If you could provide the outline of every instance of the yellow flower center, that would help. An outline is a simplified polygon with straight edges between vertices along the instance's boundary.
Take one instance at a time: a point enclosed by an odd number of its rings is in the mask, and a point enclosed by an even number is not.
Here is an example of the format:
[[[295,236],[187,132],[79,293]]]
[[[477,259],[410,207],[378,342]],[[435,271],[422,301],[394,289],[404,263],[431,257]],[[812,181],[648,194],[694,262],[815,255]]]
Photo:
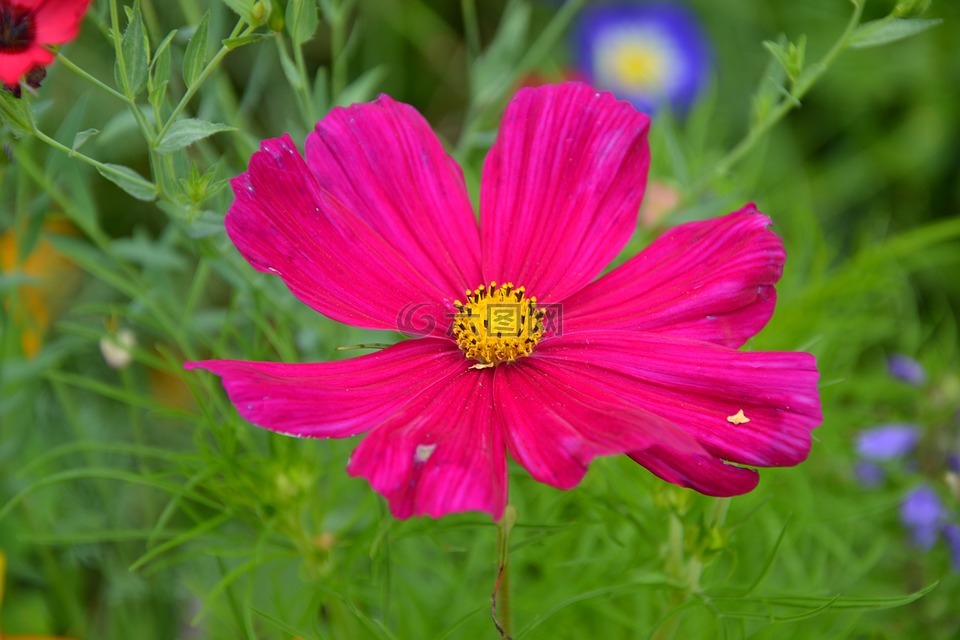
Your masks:
[[[457,311],[453,324],[453,333],[458,345],[468,359],[477,360],[476,368],[484,368],[511,361],[530,354],[544,334],[543,320],[545,311],[537,309],[535,297],[526,297],[524,287],[515,288],[511,282],[497,287],[494,281],[489,286],[481,285],[474,291],[466,291],[467,302],[454,301]]]
[[[659,89],[663,84],[665,79],[663,76],[665,68],[662,52],[654,47],[638,43],[623,47],[614,61],[614,75],[627,87],[644,87],[650,89]]]

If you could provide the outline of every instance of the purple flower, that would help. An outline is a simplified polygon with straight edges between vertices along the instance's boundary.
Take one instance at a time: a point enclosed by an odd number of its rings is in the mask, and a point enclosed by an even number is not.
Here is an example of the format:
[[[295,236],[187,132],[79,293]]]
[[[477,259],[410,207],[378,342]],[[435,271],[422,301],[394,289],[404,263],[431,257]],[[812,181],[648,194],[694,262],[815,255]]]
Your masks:
[[[951,554],[951,563],[955,571],[960,571],[960,524],[952,523],[943,527],[943,536],[946,541]]]
[[[960,474],[960,454],[954,453],[950,453],[947,457],[946,462],[946,466],[949,471]]]
[[[860,432],[856,444],[858,454],[865,459],[878,461],[889,460],[900,458],[908,454],[915,448],[920,436],[920,427],[910,424],[888,424]]]
[[[679,112],[687,110],[705,86],[711,65],[707,40],[694,15],[682,6],[674,4],[613,4],[587,7],[582,11],[575,36],[578,68],[591,84],[599,89],[607,89],[632,103],[640,110],[651,114],[664,104]]]
[[[934,490],[922,484],[907,496],[902,504],[900,513],[903,524],[908,528],[915,543],[923,549],[929,549],[934,545],[941,530],[946,513],[938,495]]]
[[[917,386],[922,386],[926,381],[926,373],[922,365],[916,360],[908,356],[901,354],[893,354],[888,357],[887,362],[889,375],[898,380]]]
[[[859,482],[866,488],[875,488],[881,485],[885,481],[886,474],[883,468],[879,465],[872,462],[860,461],[855,465],[854,472]]]

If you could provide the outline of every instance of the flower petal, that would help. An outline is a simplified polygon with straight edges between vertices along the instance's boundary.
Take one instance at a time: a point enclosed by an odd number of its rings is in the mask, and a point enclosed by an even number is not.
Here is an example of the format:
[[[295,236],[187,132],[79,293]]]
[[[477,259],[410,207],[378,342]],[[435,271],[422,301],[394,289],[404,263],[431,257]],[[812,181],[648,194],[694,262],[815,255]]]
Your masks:
[[[446,152],[426,121],[414,108],[382,94],[375,102],[334,109],[316,125],[315,131],[307,137],[305,148],[307,162],[319,185],[386,239],[428,280],[441,287],[445,293],[456,296],[481,284],[479,230],[460,167]]]
[[[607,92],[599,93],[581,83],[568,83],[520,90],[507,108],[496,143],[486,157],[481,184],[481,232],[485,281],[510,282],[523,287],[542,302],[556,302],[584,286],[598,274],[626,244],[634,229],[646,182],[649,159],[647,136],[649,118]]]
[[[23,76],[36,66],[47,66],[55,59],[53,53],[38,45],[33,45],[21,52],[11,54],[5,53],[0,55],[0,83],[8,85],[17,85]]]
[[[349,474],[367,479],[373,488],[386,498],[395,517],[404,518],[416,515],[439,517],[449,513],[476,510],[487,512],[495,519],[501,518],[506,502],[507,476],[505,454],[499,418],[494,409],[492,371],[465,370],[459,375],[420,394],[368,434],[353,453],[348,468]]]
[[[751,490],[756,484],[756,472],[725,464],[712,456],[691,436],[668,421],[643,409],[626,404],[603,387],[578,377],[576,370],[551,360],[531,357],[513,366],[498,367],[496,371],[495,400],[503,421],[507,446],[512,456],[538,481],[563,489],[571,488],[580,482],[591,460],[597,456],[641,451],[650,461],[640,463],[665,480],[712,495],[733,495]]]
[[[77,35],[81,21],[89,5],[92,0],[43,0],[35,11],[36,37],[38,42],[42,44],[58,44],[70,41]]]
[[[631,329],[712,342],[731,347],[739,347],[762,328],[772,315],[777,297],[773,286],[781,277],[785,255],[780,238],[769,230],[770,219],[750,205],[721,218],[681,225],[666,232],[639,254],[563,302],[563,331],[568,332],[601,329]]]
[[[443,334],[449,326],[453,300],[438,289],[389,242],[361,219],[320,189],[289,136],[264,141],[251,159],[249,169],[231,182],[236,196],[226,218],[227,231],[239,251],[257,270],[278,274],[294,295],[319,312],[341,322],[368,328],[402,330],[404,317],[411,309],[418,310],[424,325],[418,335]]]
[[[300,437],[348,437],[366,431],[395,413],[421,391],[451,377],[464,368],[462,354],[450,341],[431,338],[401,342],[379,352],[341,361],[301,364],[215,360],[184,363],[187,369],[201,368],[219,375],[230,399],[242,417],[257,425],[277,432]]]
[[[664,418],[688,432],[711,454],[727,461],[754,466],[790,466],[805,460],[811,445],[811,430],[820,424],[822,417],[816,385],[818,376],[814,359],[810,354],[791,352],[741,352],[707,343],[654,334],[623,331],[569,333],[541,343],[533,356],[555,361],[569,367],[585,383],[597,383],[629,404]]]

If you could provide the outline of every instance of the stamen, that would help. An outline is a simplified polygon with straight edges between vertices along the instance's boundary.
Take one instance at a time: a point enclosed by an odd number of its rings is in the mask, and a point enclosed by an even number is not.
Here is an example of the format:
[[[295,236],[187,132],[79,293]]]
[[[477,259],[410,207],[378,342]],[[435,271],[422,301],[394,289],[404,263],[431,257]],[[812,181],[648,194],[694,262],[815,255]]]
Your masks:
[[[489,286],[481,285],[474,291],[466,291],[466,302],[454,301],[458,312],[453,323],[454,337],[467,358],[479,362],[471,368],[483,369],[530,354],[543,335],[544,329],[543,325],[544,311],[537,309],[535,297],[526,298],[524,287],[514,287],[513,283],[506,283],[497,288],[496,282],[491,282]],[[480,319],[479,324],[472,319]]]

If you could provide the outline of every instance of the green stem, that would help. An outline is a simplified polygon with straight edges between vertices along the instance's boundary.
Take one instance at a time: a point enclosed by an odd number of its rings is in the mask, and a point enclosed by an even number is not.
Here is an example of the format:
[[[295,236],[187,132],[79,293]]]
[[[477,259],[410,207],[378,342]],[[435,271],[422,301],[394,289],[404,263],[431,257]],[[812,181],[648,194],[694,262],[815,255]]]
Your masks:
[[[184,95],[171,113],[167,121],[160,129],[155,140],[162,140],[172,125],[210,75],[230,50],[225,44],[207,64],[195,81],[186,91]],[[227,39],[231,39],[245,35],[253,31],[256,27],[248,25],[246,29],[242,28],[246,21],[240,19]]]
[[[463,16],[463,21],[469,59],[472,61],[479,55],[481,46],[477,13],[475,0],[461,0],[461,8]]]
[[[840,53],[847,47],[850,36],[858,25],[862,14],[864,2],[859,0],[853,0],[854,10],[843,33],[820,62],[810,68],[809,74],[802,83],[794,83],[788,97],[784,98],[760,123],[750,129],[746,136],[729,152],[715,164],[713,172],[693,188],[694,193],[700,191],[713,179],[727,174],[733,165],[743,158],[768,132],[799,104],[801,100],[826,71]]]
[[[511,505],[507,505],[501,518],[497,523],[497,546],[498,568],[494,589],[491,595],[491,614],[494,624],[503,640],[511,640],[511,607],[509,577],[509,535],[518,517],[517,509]],[[497,616],[498,602],[499,606],[500,617]]]
[[[118,170],[112,166],[101,162],[90,157],[78,151],[68,147],[39,130],[35,130],[34,134],[36,138],[68,155],[68,157],[75,158],[95,168],[102,173],[111,175],[123,180],[137,182],[146,189],[156,190],[156,186],[151,182],[142,178],[136,179],[129,175]]]
[[[303,114],[308,128],[314,124],[314,118],[317,116],[315,104],[313,100],[313,94],[311,82],[307,75],[305,62],[301,45],[291,42],[296,66],[301,79],[302,93],[301,97]]]
[[[136,104],[130,99],[76,65],[62,54],[62,52],[58,52],[57,57],[61,64],[69,69],[84,79],[93,84],[113,97],[134,108]]]
[[[331,104],[338,104],[340,94],[345,90],[347,82],[347,61],[344,51],[346,44],[346,17],[350,8],[349,3],[340,2],[336,4],[330,26],[331,32],[331,58],[332,62],[331,75]]]
[[[586,0],[568,0],[554,16],[510,73],[506,75],[495,91],[485,95],[483,103],[478,105],[476,95],[472,96],[456,148],[455,154],[460,158],[473,147],[473,140],[482,123],[487,112],[494,106],[499,104],[504,94],[514,87],[516,80],[522,73],[538,64],[541,59],[547,55],[554,45],[561,37],[581,7],[585,4]]]

